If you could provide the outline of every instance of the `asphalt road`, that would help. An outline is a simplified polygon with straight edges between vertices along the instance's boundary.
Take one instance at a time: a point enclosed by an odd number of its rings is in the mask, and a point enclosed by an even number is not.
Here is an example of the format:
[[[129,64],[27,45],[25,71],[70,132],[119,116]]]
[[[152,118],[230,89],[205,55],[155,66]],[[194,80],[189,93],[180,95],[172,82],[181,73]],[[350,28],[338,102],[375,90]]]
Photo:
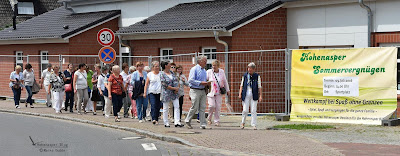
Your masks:
[[[117,156],[124,156],[128,155],[135,156],[148,156],[171,155],[226,155],[224,154],[207,151],[197,148],[193,148],[177,144],[160,141],[139,136],[135,133],[108,128],[61,120],[30,116],[12,114],[4,113],[0,113],[0,155],[3,156],[25,155],[34,156],[38,155],[43,156],[47,155],[52,156],[58,155],[77,156],[89,156],[93,155],[102,156],[106,156],[110,155]]]

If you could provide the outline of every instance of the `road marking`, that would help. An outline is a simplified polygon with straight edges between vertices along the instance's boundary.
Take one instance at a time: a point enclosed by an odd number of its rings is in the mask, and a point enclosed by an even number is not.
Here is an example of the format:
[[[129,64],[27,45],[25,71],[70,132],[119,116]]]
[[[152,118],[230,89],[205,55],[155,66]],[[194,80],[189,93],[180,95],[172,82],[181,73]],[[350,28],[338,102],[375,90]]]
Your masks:
[[[128,140],[141,139],[143,137],[124,137],[126,138],[122,138],[122,140]]]
[[[146,151],[153,150],[157,150],[156,146],[152,143],[145,143],[147,144],[142,144],[142,145],[145,151],[146,149]]]

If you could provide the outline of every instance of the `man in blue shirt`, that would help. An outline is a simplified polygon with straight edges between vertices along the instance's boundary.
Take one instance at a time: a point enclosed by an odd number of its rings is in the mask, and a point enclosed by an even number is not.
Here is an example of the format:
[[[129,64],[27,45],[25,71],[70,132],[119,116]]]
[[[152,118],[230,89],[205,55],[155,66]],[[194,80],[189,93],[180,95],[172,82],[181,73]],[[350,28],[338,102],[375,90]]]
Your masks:
[[[199,56],[197,59],[197,65],[191,68],[188,80],[189,80],[189,84],[190,90],[189,95],[191,99],[192,105],[185,120],[186,126],[187,128],[192,129],[191,122],[192,117],[194,116],[197,111],[199,111],[200,121],[200,128],[205,129],[206,127],[205,111],[206,107],[206,96],[205,87],[209,85],[207,81],[207,76],[205,68],[207,63],[207,57],[205,56]]]

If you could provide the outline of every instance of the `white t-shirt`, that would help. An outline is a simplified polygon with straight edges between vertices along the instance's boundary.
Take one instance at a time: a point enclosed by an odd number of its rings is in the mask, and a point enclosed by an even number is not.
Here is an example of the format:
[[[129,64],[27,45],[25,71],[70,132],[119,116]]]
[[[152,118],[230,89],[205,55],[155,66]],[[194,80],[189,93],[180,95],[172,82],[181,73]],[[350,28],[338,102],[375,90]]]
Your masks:
[[[147,74],[147,78],[149,79],[149,85],[147,93],[160,94],[161,92],[161,84],[160,73],[157,74],[157,75],[152,72],[151,72]]]
[[[121,75],[123,79],[123,84],[125,88],[128,82],[128,74],[127,74],[123,71],[119,74]]]
[[[105,77],[106,75],[105,74],[101,74],[98,76],[98,80],[97,87],[101,89],[100,90],[104,91],[105,89]],[[104,77],[102,76],[104,75]]]
[[[42,74],[42,78],[44,78],[44,80],[43,84],[45,85],[49,85],[50,83],[50,76],[53,71],[52,68],[49,72],[48,69],[44,69],[46,70],[43,70]]]
[[[76,83],[77,84],[73,84],[76,86],[76,89],[86,89],[88,88],[87,79],[87,74],[85,70],[82,74],[79,70],[77,71],[73,74],[77,76]]]

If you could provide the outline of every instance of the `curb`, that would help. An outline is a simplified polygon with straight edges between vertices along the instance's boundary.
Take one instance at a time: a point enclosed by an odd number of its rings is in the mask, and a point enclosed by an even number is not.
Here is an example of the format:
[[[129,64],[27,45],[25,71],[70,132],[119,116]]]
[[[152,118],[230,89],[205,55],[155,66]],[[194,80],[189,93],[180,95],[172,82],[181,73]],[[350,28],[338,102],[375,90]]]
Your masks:
[[[105,127],[128,131],[136,133],[140,135],[143,135],[151,138],[174,143],[178,143],[184,145],[191,146],[189,147],[194,147],[198,145],[196,145],[188,141],[178,137],[165,135],[159,134],[152,132],[140,129],[125,127],[114,125],[97,122],[89,120],[80,119],[68,117],[59,116],[47,114],[34,113],[28,112],[19,111],[3,109],[0,109],[0,112],[19,114],[27,115],[44,117],[64,120],[77,122],[100,126]]]

